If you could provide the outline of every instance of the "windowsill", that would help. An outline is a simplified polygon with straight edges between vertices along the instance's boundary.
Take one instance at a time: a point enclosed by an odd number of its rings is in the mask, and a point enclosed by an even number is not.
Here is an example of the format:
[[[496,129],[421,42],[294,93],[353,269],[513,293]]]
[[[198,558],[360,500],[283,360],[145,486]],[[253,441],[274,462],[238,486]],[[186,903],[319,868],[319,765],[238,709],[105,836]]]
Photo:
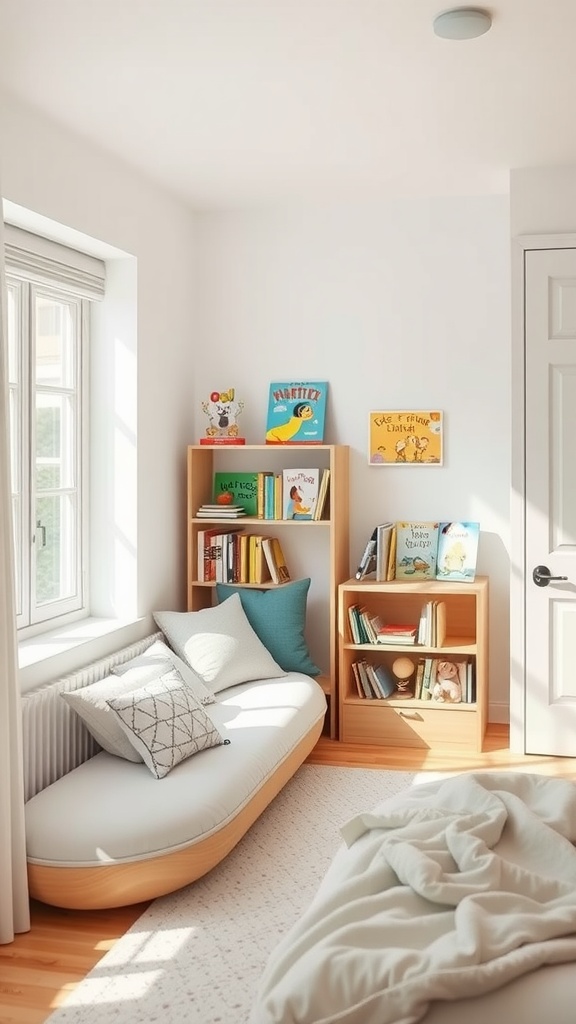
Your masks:
[[[147,617],[128,620],[88,617],[21,641],[18,646],[18,654],[21,688],[23,692],[73,671],[84,665],[107,655],[142,638],[155,630],[153,622]]]

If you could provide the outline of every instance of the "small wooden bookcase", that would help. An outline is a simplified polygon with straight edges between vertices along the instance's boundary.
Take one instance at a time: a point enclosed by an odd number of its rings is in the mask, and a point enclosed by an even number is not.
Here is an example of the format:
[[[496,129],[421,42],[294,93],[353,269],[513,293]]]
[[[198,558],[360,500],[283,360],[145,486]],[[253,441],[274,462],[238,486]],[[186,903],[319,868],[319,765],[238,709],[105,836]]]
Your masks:
[[[471,584],[435,581],[408,582],[402,581],[381,582],[350,579],[338,587],[339,731],[341,741],[352,743],[481,752],[487,724],[488,691],[487,665],[488,657],[488,577],[477,576]],[[434,656],[447,659],[467,656],[475,664],[476,698],[474,703],[442,703],[405,698],[369,699],[359,697],[351,664],[362,657],[389,667],[400,654],[406,655],[416,663],[419,657]],[[352,641],[348,613],[350,605],[357,604],[386,621],[418,623],[423,604],[435,598],[444,602],[446,613],[446,634],[441,648],[418,645],[356,644]]]
[[[322,627],[325,634],[325,657],[317,662],[324,672],[318,679],[327,697],[328,705],[326,732],[333,738],[337,738],[338,700],[337,685],[337,587],[349,574],[349,446],[320,444],[296,445],[287,444],[230,446],[190,445],[187,450],[187,608],[193,611],[208,607],[214,602],[214,584],[199,581],[197,569],[198,549],[197,542],[198,532],[223,520],[196,517],[196,512],[203,503],[212,501],[214,473],[216,469],[241,471],[268,470],[277,472],[290,466],[330,468],[330,480],[327,502],[321,521],[269,520],[246,516],[234,521],[249,533],[278,534],[294,579],[312,575],[312,582],[308,599],[308,613],[313,629]],[[312,548],[321,568],[321,579],[310,573],[308,557]],[[244,584],[262,589],[276,586],[271,581],[261,584]]]

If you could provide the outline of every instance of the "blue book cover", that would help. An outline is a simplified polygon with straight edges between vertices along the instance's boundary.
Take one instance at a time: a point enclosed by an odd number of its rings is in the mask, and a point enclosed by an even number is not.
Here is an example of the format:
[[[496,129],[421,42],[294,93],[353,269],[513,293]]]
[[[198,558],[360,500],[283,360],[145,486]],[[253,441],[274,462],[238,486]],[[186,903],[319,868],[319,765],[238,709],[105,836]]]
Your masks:
[[[439,524],[438,539],[436,579],[446,581],[473,582],[475,577],[480,528],[480,524],[476,522],[443,522]]]
[[[328,385],[326,381],[318,382],[305,381],[303,382],[274,382],[270,383],[265,440],[266,444],[323,444]]]

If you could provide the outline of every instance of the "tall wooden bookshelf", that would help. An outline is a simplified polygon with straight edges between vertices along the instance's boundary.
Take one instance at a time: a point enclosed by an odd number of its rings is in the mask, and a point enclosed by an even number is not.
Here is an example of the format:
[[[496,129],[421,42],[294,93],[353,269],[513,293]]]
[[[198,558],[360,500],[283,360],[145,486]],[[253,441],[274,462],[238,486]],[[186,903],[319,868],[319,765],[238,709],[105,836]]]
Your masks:
[[[398,580],[387,582],[351,579],[341,584],[339,590],[338,631],[339,635],[340,737],[344,742],[443,750],[482,752],[487,722],[488,696],[488,577],[477,576],[471,584],[436,581],[407,582]],[[419,658],[428,656],[450,660],[467,657],[474,665],[476,691],[474,702],[442,703],[393,696],[387,699],[359,698],[351,663],[364,658],[375,664],[382,663],[390,670],[393,660],[404,654],[416,664]],[[424,603],[431,600],[439,600],[445,603],[446,629],[441,646],[365,644],[354,644],[350,631],[348,609],[355,603],[387,622],[417,623]]]
[[[223,520],[195,516],[201,505],[212,501],[214,473],[218,470],[244,472],[268,471],[279,472],[284,468],[330,468],[330,480],[328,496],[322,519],[317,521],[269,520],[246,516],[233,521],[248,532],[279,536],[293,579],[310,576],[312,581],[308,598],[308,618],[307,639],[320,643],[320,652],[310,649],[323,672],[318,678],[328,700],[326,731],[332,738],[338,738],[338,669],[337,608],[338,586],[349,577],[349,449],[347,445],[189,445],[187,451],[187,606],[192,612],[214,604],[214,584],[199,581],[197,567],[197,533]],[[327,579],[327,586],[321,585],[309,569],[310,564],[321,564],[323,579]],[[276,585],[270,582],[259,584],[245,584],[263,589]]]

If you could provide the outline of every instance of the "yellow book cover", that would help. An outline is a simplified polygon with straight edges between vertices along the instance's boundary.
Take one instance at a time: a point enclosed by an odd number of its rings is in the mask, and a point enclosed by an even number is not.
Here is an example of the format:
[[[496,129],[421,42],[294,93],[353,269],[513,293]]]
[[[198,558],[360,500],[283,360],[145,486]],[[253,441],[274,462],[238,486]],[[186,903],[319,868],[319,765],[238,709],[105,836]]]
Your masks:
[[[262,543],[263,539],[262,535],[251,535],[250,540],[250,583],[261,583],[265,582],[271,578],[270,573],[266,559],[264,555]]]

